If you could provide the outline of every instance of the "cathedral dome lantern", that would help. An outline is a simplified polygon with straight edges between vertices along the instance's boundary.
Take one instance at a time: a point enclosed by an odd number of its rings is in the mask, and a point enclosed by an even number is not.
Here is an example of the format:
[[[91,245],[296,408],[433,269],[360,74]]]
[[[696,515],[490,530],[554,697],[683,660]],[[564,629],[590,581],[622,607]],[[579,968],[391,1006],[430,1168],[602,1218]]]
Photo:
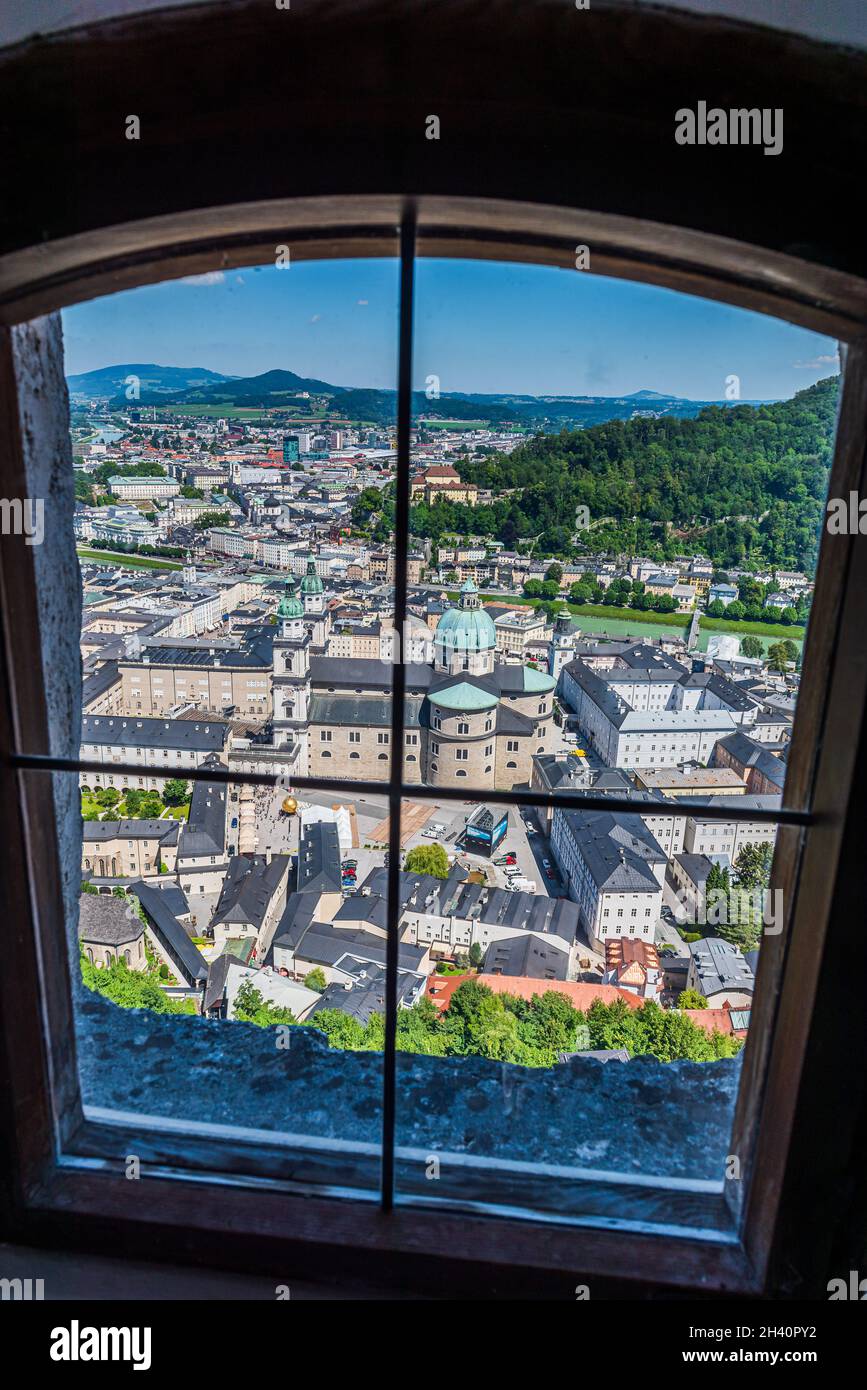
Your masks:
[[[474,674],[488,674],[493,668],[497,634],[492,619],[482,606],[477,587],[469,578],[461,589],[459,606],[448,609],[440,619],[434,635],[435,663],[440,670],[451,672],[466,670]]]

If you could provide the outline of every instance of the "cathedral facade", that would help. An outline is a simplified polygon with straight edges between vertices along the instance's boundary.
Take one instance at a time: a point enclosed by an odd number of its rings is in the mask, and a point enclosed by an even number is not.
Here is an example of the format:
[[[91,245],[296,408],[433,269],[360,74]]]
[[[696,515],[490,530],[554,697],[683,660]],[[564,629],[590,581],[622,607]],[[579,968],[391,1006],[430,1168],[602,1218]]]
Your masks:
[[[550,751],[553,741],[554,679],[536,668],[497,661],[495,628],[471,580],[462,589],[459,604],[443,613],[435,632],[433,662],[407,664],[404,745],[404,780],[439,787],[500,788],[529,784],[533,756]],[[393,665],[386,660],[324,656],[328,632],[328,619],[322,585],[311,563],[298,593],[290,579],[278,608],[273,670],[274,742],[277,747],[300,744],[299,768],[313,776],[387,780],[391,764],[391,693]]]

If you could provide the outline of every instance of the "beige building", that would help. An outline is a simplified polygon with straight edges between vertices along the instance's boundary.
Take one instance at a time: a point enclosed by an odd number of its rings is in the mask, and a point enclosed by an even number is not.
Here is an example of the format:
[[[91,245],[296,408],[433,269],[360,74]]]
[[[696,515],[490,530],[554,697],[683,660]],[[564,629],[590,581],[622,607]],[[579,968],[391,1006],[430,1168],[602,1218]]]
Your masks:
[[[685,797],[715,795],[743,795],[746,790],[746,781],[730,768],[702,768],[685,771],[675,768],[650,769],[646,768],[636,769],[634,773],[635,786],[641,790],[657,792],[666,797]]]
[[[532,608],[511,610],[496,618],[494,624],[497,636],[497,649],[507,656],[523,657],[528,643],[543,641],[546,634],[546,617]]]
[[[125,711],[146,716],[165,715],[180,707],[189,705],[197,710],[238,714],[247,717],[267,719],[271,714],[271,652],[251,645],[241,649],[157,646],[144,649],[140,658],[119,661],[118,668],[122,684],[121,702]]]
[[[414,476],[411,482],[411,501],[423,500],[430,505],[439,497],[446,497],[452,501],[475,505],[478,497],[478,489],[475,484],[462,482],[458,472],[449,465],[432,465],[421,473]]]
[[[82,870],[97,878],[134,878],[156,876],[163,872],[173,872],[175,868],[180,827],[178,820],[153,820],[83,821],[81,864]]]

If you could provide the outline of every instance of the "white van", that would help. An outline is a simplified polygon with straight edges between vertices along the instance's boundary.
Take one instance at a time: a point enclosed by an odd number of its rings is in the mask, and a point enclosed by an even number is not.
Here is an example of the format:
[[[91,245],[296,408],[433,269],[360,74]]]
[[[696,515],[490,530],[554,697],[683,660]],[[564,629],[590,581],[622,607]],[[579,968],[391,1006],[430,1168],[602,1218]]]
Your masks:
[[[509,889],[515,891],[521,891],[529,893],[536,893],[536,882],[522,876],[518,876],[510,879],[508,885]]]

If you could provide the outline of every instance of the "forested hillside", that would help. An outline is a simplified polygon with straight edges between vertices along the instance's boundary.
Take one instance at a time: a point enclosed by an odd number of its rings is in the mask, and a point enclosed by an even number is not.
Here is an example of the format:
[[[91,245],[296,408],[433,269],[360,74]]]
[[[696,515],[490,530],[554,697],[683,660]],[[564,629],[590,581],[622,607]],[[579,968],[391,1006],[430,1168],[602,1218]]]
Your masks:
[[[476,461],[457,461],[461,476],[493,491],[495,502],[471,508],[446,501],[412,508],[413,532],[436,539],[448,532],[489,536],[513,547],[520,538],[537,537],[535,553],[569,557],[585,551],[616,550],[663,559],[688,549],[709,555],[721,568],[752,563],[813,571],[832,451],[839,379],[834,376],[798,393],[792,400],[761,406],[707,407],[695,418],[640,418],[534,437],[509,455],[495,455]],[[581,505],[589,509],[590,528],[576,534],[573,518]]]

